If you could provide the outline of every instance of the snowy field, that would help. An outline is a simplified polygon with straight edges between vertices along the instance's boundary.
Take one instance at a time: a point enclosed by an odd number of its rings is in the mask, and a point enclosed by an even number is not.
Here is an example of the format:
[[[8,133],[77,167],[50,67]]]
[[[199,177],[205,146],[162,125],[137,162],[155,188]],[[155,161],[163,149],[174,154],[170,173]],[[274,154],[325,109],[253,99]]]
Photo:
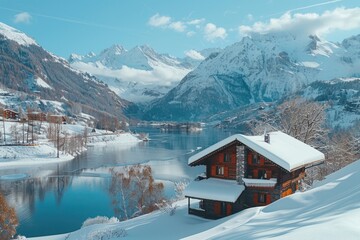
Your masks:
[[[97,239],[204,239],[240,239],[244,240],[257,239],[331,239],[341,239],[352,240],[359,239],[360,231],[360,160],[329,176],[324,181],[317,183],[314,188],[306,192],[298,192],[275,202],[265,207],[251,208],[225,218],[217,220],[208,220],[187,214],[187,201],[183,200],[176,203],[177,207],[174,216],[162,211],[158,211],[126,221],[118,223],[93,224],[69,234],[32,238],[34,240],[49,240],[82,239],[86,240]]]
[[[0,146],[0,168],[13,168],[23,166],[51,163],[55,163],[72,160],[76,155],[65,154],[60,151],[59,158],[57,158],[57,150],[53,143],[46,138],[46,130],[48,127],[48,123],[44,122],[41,125],[40,134],[36,133],[37,140],[35,140],[33,146]],[[78,134],[83,135],[85,128],[87,128],[88,134],[88,145],[123,144],[121,145],[140,142],[139,138],[130,133],[119,133],[115,134],[111,132],[103,130],[95,129],[96,132],[91,133],[92,129],[79,124],[65,124],[60,126],[62,127],[61,133],[71,136]],[[19,142],[22,142],[22,124],[15,122],[6,122],[5,127],[6,139],[7,143],[14,143],[13,136],[11,132],[15,125],[19,134]],[[25,142],[26,140],[26,132],[25,134]],[[4,139],[2,135],[0,139]],[[82,151],[86,151],[85,147]],[[38,130],[34,131],[38,133]]]

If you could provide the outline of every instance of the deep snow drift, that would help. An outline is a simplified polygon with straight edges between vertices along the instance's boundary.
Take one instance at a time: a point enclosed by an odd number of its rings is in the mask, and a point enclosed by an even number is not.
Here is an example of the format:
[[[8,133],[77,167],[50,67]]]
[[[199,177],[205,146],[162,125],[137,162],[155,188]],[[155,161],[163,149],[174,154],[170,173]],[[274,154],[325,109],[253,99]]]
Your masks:
[[[176,214],[171,216],[167,213],[159,211],[123,222],[118,223],[100,224],[91,225],[72,233],[55,236],[32,239],[62,239],[179,239],[183,238],[190,239],[318,239],[358,239],[360,235],[360,186],[360,160],[328,176],[324,181],[320,182],[312,189],[306,192],[299,192],[279,200],[265,207],[250,208],[232,216],[217,220],[208,220],[187,214],[187,200],[177,202]]]

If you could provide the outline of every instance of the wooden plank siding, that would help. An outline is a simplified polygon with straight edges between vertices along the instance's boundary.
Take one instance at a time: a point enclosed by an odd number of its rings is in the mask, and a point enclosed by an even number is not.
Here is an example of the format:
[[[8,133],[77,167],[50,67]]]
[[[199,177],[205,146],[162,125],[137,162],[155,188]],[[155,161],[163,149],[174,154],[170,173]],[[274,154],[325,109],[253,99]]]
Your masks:
[[[226,148],[221,151],[214,154],[207,159],[208,164],[207,167],[207,177],[210,177],[226,179],[236,180],[236,145],[233,145]],[[218,168],[223,168],[223,173],[218,173]]]
[[[244,207],[246,208],[250,207],[263,206],[267,205],[279,199],[280,199],[280,186],[278,186],[274,188],[265,188],[247,187],[243,193],[245,197],[245,202]],[[263,193],[264,198],[262,203],[259,200],[259,195]]]
[[[278,166],[271,161],[247,148],[247,160],[246,164],[247,164],[246,168],[247,170],[245,174],[245,178],[264,179],[277,178],[277,180],[279,180],[278,178],[280,174],[281,170]],[[255,154],[258,155],[258,160],[257,162],[253,160]]]

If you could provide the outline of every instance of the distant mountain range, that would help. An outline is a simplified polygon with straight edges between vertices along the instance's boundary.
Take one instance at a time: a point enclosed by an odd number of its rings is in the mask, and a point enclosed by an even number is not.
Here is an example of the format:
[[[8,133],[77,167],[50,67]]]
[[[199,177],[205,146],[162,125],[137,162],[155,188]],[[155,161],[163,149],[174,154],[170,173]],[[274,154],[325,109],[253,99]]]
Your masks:
[[[335,43],[329,42],[316,36],[308,36],[300,37],[286,33],[278,34],[254,35],[250,37],[245,37],[240,41],[224,49],[218,53],[212,54],[207,58],[195,69],[187,74],[178,85],[163,97],[157,100],[148,107],[144,118],[150,120],[206,120],[212,115],[242,107],[252,103],[276,101],[287,95],[294,93],[314,82],[318,81],[322,82],[334,79],[360,77],[360,35],[346,39],[341,43]]]
[[[188,57],[181,59],[165,54],[158,54],[148,46],[139,46],[126,51],[122,46],[114,45],[98,54],[90,53],[84,56],[73,54],[69,57],[69,62],[46,51],[31,38],[19,31],[0,22],[0,83],[5,88],[18,92],[16,103],[0,99],[0,104],[15,107],[20,104],[24,110],[28,107],[49,111],[70,114],[81,112],[98,117],[104,114],[109,114],[122,118],[126,114],[130,116],[141,108],[142,118],[146,120],[209,121],[235,120],[241,122],[241,118],[252,118],[256,116],[254,110],[262,103],[276,101],[294,94],[318,101],[327,101],[330,107],[328,110],[329,120],[333,126],[349,126],[359,118],[360,106],[360,35],[348,38],[339,43],[333,43],[315,36],[300,37],[285,33],[280,34],[252,35],[224,49],[211,49],[188,52]]]
[[[145,104],[153,100],[163,96],[180,82],[183,77],[192,70],[211,53],[220,51],[220,49],[206,49],[199,52],[192,50],[187,57],[181,59],[165,54],[158,54],[155,50],[148,46],[137,46],[129,50],[119,45],[114,45],[97,54],[91,53],[84,56],[73,54],[69,57],[69,61],[72,67],[82,71],[87,72],[97,77],[105,83],[115,92],[121,97],[132,102]]]
[[[45,111],[50,111],[69,115],[81,112],[97,117],[102,116],[105,114],[120,118],[124,117],[123,111],[133,106],[127,101],[120,98],[103,83],[99,82],[95,77],[86,74],[72,68],[67,61],[45,50],[32,39],[25,34],[0,22],[0,83],[3,89],[16,92],[19,97],[15,103],[7,100],[2,100],[1,104],[17,109],[20,105],[26,112],[26,108],[39,109]]]

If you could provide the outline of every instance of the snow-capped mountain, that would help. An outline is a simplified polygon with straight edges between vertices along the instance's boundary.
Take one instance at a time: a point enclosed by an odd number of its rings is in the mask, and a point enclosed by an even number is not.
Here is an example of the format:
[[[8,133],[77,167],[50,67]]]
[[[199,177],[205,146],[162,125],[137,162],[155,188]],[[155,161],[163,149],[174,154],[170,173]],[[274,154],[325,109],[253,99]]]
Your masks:
[[[11,98],[2,98],[1,103],[16,109],[22,105],[24,112],[29,107],[35,109],[59,111],[61,110],[68,111],[63,113],[71,114],[75,112],[86,113],[97,117],[106,113],[119,117],[123,117],[123,110],[131,104],[120,98],[103,83],[101,83],[94,77],[71,68],[67,61],[54,55],[46,51],[33,40],[24,33],[2,23],[0,23],[0,70],[1,88],[6,89],[6,92],[14,92],[13,96],[18,96],[12,105]]]
[[[284,96],[295,92],[314,81],[321,81],[344,77],[353,77],[360,74],[360,58],[359,51],[360,45],[359,36],[347,39],[341,44],[335,44],[322,39],[316,36],[301,37],[283,33],[279,34],[255,35],[245,37],[240,41],[226,48],[217,54],[212,54],[184,78],[177,87],[173,89],[165,96],[152,104],[145,116],[148,119],[187,120],[203,119],[213,114],[229,110],[255,102],[270,101],[278,100]]]
[[[103,81],[116,93],[123,98],[133,102],[141,103],[145,103],[164,95],[171,89],[176,86],[185,75],[192,70],[209,54],[217,49],[205,50],[202,52],[195,52],[199,55],[194,56],[192,55],[183,59],[176,58],[166,54],[160,54],[148,46],[138,46],[128,50],[119,45],[114,45],[109,48],[104,50],[97,55],[93,53],[82,56],[72,54],[69,59],[71,66],[79,70],[90,73]]]

